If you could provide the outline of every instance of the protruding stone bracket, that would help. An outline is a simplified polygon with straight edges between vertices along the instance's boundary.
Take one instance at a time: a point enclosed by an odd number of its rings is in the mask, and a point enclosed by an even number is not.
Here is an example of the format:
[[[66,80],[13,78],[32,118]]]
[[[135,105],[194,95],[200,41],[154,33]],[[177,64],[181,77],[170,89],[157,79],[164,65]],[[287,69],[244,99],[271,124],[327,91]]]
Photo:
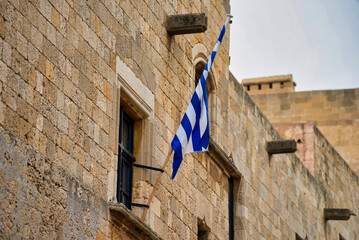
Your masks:
[[[196,14],[189,14],[173,15],[169,15],[167,18],[166,25],[166,29],[169,35],[189,34],[196,33],[205,32],[207,29],[207,18],[205,14],[206,13],[198,13]]]
[[[297,149],[296,142],[295,140],[278,140],[274,141],[268,141],[266,147],[268,154],[277,154],[292,153],[296,152]]]
[[[324,211],[324,215],[325,221],[332,220],[349,220],[350,216],[355,216],[357,215],[350,210],[348,209],[341,209],[329,208],[325,208]]]

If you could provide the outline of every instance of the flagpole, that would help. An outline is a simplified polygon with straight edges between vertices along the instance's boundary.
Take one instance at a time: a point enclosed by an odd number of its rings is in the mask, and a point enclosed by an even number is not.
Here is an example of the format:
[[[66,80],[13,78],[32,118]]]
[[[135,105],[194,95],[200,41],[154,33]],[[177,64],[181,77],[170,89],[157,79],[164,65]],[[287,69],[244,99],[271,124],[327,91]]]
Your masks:
[[[151,203],[155,193],[158,187],[162,176],[165,169],[168,164],[173,151],[172,147],[170,147],[170,149],[168,153],[165,161],[161,169],[164,171],[160,172],[155,184],[147,202],[147,204],[149,207]],[[145,208],[141,218],[141,219],[143,222],[145,218],[149,208],[150,207],[146,208]]]
[[[169,151],[165,161],[161,169],[164,171],[160,172],[152,191],[147,202],[148,208],[145,208],[142,215],[141,220],[144,221],[146,217],[149,207],[160,182],[160,180],[166,167],[168,164],[173,151],[172,146]],[[227,18],[225,22],[224,27],[221,32],[220,36],[217,41],[215,45],[211,55],[206,65],[205,70],[210,71],[212,64],[212,63],[221,43],[222,39],[224,36],[225,30],[227,27],[228,23],[230,23],[230,19],[234,16],[227,14]],[[213,52],[214,54],[212,59],[212,56]],[[201,78],[203,77],[202,75]]]

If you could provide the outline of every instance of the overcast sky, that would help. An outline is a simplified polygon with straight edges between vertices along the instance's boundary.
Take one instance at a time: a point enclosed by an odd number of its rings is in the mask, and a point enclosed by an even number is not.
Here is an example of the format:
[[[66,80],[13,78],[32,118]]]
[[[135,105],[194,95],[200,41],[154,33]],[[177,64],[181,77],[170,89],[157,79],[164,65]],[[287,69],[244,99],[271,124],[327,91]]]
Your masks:
[[[293,79],[297,84],[296,91],[328,89],[359,88],[359,0],[231,0],[231,10],[234,17],[231,27],[231,41],[230,50],[231,60],[230,69],[236,78],[240,81],[245,78],[259,77],[276,75],[293,74]]]

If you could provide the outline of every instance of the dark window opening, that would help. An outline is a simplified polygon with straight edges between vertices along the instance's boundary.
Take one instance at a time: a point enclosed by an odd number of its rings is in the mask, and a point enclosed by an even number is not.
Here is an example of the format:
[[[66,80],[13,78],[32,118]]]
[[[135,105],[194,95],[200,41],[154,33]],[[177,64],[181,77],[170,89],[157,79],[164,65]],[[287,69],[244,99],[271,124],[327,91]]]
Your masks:
[[[120,113],[119,141],[118,148],[118,158],[117,191],[117,201],[124,204],[127,208],[131,209],[132,198],[133,166],[135,159],[133,155],[134,143],[134,121],[123,109],[121,106]]]
[[[204,62],[200,62],[196,64],[195,69],[195,85],[196,87],[201,77],[206,65]],[[207,78],[207,80],[208,80],[209,77],[210,79],[210,74]],[[207,87],[207,92],[208,90],[208,85]],[[207,81],[205,81],[207,82],[209,81]]]
[[[200,240],[207,240],[210,232],[209,229],[209,228],[206,224],[204,220],[198,219],[198,228],[197,239]]]
[[[250,85],[247,85],[247,91],[250,91]]]
[[[304,238],[301,238],[296,232],[296,238],[294,239],[299,240],[307,240],[308,239],[307,236],[303,239]]]
[[[198,62],[200,63],[196,64],[195,71],[195,85],[196,87],[201,77],[206,65],[202,62]],[[214,87],[212,81],[212,77],[209,71],[207,78],[206,83],[207,94],[211,93],[214,89]]]
[[[229,240],[234,240],[234,180],[231,176],[231,178],[229,178],[229,192],[228,196],[229,216]]]
[[[261,90],[262,87],[260,83],[258,86],[258,90]]]
[[[215,87],[212,77],[211,73],[209,71],[208,74],[206,81],[207,100],[208,102],[208,113],[211,119],[212,115],[211,110],[213,106],[214,102],[213,97],[215,95],[213,95]],[[195,69],[195,81],[196,87],[201,77],[206,66],[204,62],[200,62],[196,64]]]
[[[272,87],[272,83],[269,83],[269,88],[272,89],[273,85]]]
[[[281,89],[282,88],[284,87],[284,82],[280,82]]]
[[[196,65],[195,74],[195,85],[196,87],[200,79],[202,74],[205,67],[203,64],[198,64]]]

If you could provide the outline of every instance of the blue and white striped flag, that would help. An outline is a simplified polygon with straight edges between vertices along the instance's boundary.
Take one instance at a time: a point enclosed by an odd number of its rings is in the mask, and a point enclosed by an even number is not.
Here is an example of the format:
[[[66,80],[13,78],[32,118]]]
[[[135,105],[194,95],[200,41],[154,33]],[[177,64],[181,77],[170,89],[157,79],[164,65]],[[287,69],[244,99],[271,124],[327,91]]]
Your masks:
[[[222,29],[219,37],[209,59],[208,60],[199,82],[197,83],[196,89],[189,105],[187,108],[177,132],[172,141],[171,146],[174,151],[174,159],[172,168],[173,170],[171,180],[175,177],[179,167],[182,162],[185,153],[194,152],[200,152],[208,150],[210,135],[209,128],[208,105],[207,97],[206,80],[215,57],[224,36],[227,24],[232,16],[229,15]]]

